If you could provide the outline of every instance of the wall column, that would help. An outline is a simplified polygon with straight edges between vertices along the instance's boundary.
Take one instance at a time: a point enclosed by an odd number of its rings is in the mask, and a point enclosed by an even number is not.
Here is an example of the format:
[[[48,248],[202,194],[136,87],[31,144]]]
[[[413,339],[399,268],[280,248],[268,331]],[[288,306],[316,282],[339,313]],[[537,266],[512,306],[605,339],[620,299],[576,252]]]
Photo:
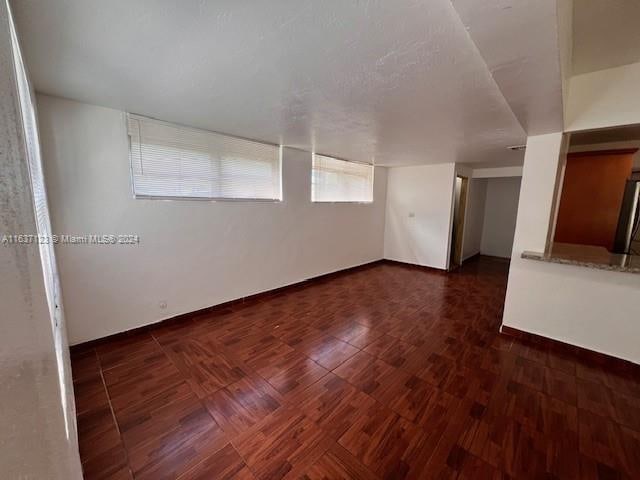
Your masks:
[[[528,265],[521,257],[522,251],[544,252],[553,229],[553,221],[552,217],[563,161],[563,134],[559,132],[550,134],[528,137],[524,163],[509,277],[504,310],[503,325],[529,330],[521,324],[518,309],[527,296],[523,282],[523,276]]]

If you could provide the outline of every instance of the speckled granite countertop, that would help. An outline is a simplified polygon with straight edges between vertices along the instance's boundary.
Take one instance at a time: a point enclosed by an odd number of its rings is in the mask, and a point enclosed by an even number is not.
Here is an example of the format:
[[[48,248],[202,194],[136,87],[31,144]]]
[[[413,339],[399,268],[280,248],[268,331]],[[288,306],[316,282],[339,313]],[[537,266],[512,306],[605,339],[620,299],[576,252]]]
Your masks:
[[[623,255],[610,253],[605,248],[601,247],[556,243],[552,247],[551,252],[547,254],[536,252],[524,251],[520,257],[527,259],[551,263],[580,266],[590,268],[627,273],[640,274],[640,256]]]

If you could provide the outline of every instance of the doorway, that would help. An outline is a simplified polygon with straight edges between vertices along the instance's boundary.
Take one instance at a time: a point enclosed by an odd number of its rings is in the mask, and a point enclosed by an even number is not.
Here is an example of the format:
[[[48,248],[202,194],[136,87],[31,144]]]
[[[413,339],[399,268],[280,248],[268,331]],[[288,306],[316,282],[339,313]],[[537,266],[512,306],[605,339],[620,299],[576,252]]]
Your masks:
[[[455,270],[462,264],[463,256],[463,242],[466,209],[469,178],[457,174],[455,183],[454,216],[452,231],[452,243],[449,271]]]

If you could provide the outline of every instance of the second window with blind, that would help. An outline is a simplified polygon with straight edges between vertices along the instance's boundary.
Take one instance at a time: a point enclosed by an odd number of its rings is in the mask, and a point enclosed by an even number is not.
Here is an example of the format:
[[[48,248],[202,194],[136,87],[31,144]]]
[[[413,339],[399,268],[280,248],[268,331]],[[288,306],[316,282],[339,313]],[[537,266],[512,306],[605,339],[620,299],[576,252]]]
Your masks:
[[[335,202],[368,203],[373,202],[374,165],[351,162],[321,155],[314,154],[312,168],[312,202]]]

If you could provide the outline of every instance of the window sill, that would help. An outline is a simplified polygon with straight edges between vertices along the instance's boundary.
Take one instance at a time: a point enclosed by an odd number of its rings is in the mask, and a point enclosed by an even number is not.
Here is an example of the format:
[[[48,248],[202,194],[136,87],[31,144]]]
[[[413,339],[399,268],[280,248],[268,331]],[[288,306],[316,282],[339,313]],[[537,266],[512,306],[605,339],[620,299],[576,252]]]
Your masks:
[[[311,203],[314,204],[346,204],[365,205],[371,205],[375,202],[371,201],[316,201],[312,200]]]
[[[234,203],[238,202],[243,203],[282,203],[283,199],[263,199],[241,198],[221,198],[199,197],[182,197],[160,196],[136,195],[132,197],[136,200],[154,200],[177,201],[188,201],[211,202],[229,202]]]

